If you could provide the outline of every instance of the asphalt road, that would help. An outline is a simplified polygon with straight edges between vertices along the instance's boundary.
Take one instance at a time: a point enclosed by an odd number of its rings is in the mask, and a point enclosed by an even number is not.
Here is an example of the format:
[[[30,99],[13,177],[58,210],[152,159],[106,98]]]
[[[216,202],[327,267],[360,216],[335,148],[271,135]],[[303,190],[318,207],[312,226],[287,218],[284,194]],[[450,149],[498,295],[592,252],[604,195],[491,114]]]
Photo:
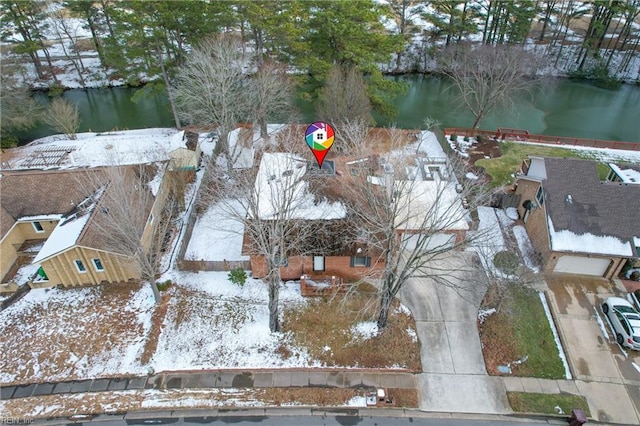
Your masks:
[[[144,418],[113,421],[98,421],[82,423],[66,423],[68,424],[94,426],[137,426],[170,425],[174,426],[187,425],[191,426],[208,425],[235,425],[239,426],[248,425],[279,426],[385,426],[417,425],[432,426],[515,426],[538,425],[567,425],[567,420],[533,420],[521,419],[507,420],[489,419],[491,420],[425,418],[405,417],[400,418],[388,417],[333,416],[235,416],[231,417],[186,417]]]

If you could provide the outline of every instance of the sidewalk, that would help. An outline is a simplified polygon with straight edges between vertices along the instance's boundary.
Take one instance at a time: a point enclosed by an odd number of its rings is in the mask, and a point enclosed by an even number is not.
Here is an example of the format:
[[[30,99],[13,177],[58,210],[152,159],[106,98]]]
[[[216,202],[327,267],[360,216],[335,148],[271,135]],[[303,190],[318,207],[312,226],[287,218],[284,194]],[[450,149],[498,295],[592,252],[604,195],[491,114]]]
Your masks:
[[[375,388],[380,387],[410,389],[416,389],[415,374],[410,372],[401,370],[394,371],[367,369],[261,369],[257,370],[237,369],[220,370],[164,372],[149,376],[135,376],[119,378],[105,378],[48,383],[2,386],[0,390],[1,400],[22,398],[44,395],[125,390],[158,389],[254,388],[277,387],[368,387]]]
[[[571,394],[585,397],[590,405],[591,415],[594,419],[613,423],[638,424],[639,419],[635,414],[635,410],[624,385],[620,384],[601,382],[590,382],[579,380],[559,380],[515,377],[503,377],[504,384],[508,392],[520,392],[554,394]],[[606,410],[606,418],[602,418]]]

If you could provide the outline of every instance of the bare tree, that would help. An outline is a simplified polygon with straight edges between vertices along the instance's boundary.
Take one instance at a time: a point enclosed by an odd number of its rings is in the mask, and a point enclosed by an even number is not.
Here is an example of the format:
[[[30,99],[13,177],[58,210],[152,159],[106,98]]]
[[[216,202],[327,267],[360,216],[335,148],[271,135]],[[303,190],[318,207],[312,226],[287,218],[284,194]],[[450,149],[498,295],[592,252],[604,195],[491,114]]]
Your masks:
[[[352,172],[344,175],[345,182],[343,186],[349,212],[354,219],[353,227],[357,228],[366,246],[362,252],[375,254],[371,261],[374,277],[379,277],[380,287],[380,308],[377,322],[380,329],[386,327],[392,301],[411,277],[429,278],[437,284],[447,286],[456,290],[463,290],[460,280],[465,268],[473,272],[468,256],[462,249],[484,237],[482,232],[468,233],[471,209],[487,200],[486,193],[479,184],[468,180],[463,183],[464,165],[456,159],[430,158],[420,150],[420,145],[406,145],[411,141],[406,131],[391,128],[387,131],[391,150],[378,159],[369,155],[373,146],[371,140],[359,143],[362,158],[369,161],[354,160],[349,166]],[[357,148],[353,147],[349,150],[355,153]]]
[[[264,61],[260,63],[257,73],[251,79],[250,94],[253,98],[252,102],[254,119],[260,127],[260,137],[265,140],[269,138],[267,125],[269,117],[277,115],[282,118],[287,119],[292,111],[294,82],[287,74],[285,66],[272,61]]]
[[[344,68],[336,64],[331,71],[319,96],[317,110],[319,118],[333,125],[339,138],[341,129],[346,123],[360,122],[370,125],[373,121],[371,114],[371,105],[367,91],[367,88],[362,75],[355,67]]]
[[[243,54],[241,40],[230,34],[221,34],[204,40],[194,48],[175,78],[175,88],[174,97],[179,117],[187,123],[201,125],[216,124],[219,137],[220,151],[228,157],[228,135],[238,123],[248,119],[251,101],[248,88],[247,59]]]
[[[62,98],[55,98],[51,103],[47,111],[44,115],[43,120],[46,124],[52,127],[56,131],[65,134],[71,139],[76,139],[76,134],[79,128],[80,120],[78,109],[76,105]]]
[[[101,192],[92,225],[97,243],[106,250],[129,257],[142,280],[150,283],[156,303],[160,303],[161,297],[155,281],[160,272],[160,264],[163,252],[166,247],[166,238],[170,231],[177,208],[175,196],[168,189],[158,188],[159,178],[163,173],[172,173],[165,170],[165,164],[155,165],[121,166],[107,167],[90,174],[81,184],[101,188]]]
[[[81,85],[84,87],[86,86],[83,74],[85,68],[77,46],[79,39],[77,32],[77,28],[73,28],[67,16],[67,11],[60,4],[55,7],[59,7],[49,13],[49,17],[53,23],[53,30],[59,39],[63,50],[64,56],[71,61],[79,77]],[[67,40],[70,44],[70,50],[67,46]]]
[[[498,105],[503,105],[512,103],[516,96],[520,96],[532,90],[541,83],[543,77],[537,73],[545,65],[543,60],[520,46],[501,45],[497,46],[485,45],[474,47],[467,45],[456,45],[445,49],[439,58],[440,71],[449,76],[455,87],[459,90],[461,103],[474,115],[473,129],[477,128],[481,120]]]
[[[322,235],[333,226],[338,226],[345,213],[343,205],[318,199],[309,192],[308,161],[301,156],[288,152],[263,153],[258,170],[254,173],[243,173],[221,178],[222,170],[211,173],[213,190],[226,216],[244,224],[245,250],[262,264],[262,274],[268,287],[269,299],[269,327],[272,332],[280,332],[279,305],[279,292],[282,284],[281,269],[296,258],[312,254],[323,255]],[[319,185],[316,177],[314,184]]]

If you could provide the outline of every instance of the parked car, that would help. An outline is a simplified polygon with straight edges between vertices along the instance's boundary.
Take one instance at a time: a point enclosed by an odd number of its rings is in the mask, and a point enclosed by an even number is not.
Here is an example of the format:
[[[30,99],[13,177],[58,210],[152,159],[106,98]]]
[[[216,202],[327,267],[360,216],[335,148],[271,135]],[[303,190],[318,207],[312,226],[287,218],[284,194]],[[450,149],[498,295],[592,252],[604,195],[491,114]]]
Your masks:
[[[628,299],[631,299],[632,302],[635,306],[636,310],[639,310],[640,312],[640,289],[628,294]]]
[[[608,318],[614,333],[616,334],[616,339],[619,344],[635,350],[640,350],[640,315],[627,300],[617,297],[608,297],[602,305],[602,311]]]

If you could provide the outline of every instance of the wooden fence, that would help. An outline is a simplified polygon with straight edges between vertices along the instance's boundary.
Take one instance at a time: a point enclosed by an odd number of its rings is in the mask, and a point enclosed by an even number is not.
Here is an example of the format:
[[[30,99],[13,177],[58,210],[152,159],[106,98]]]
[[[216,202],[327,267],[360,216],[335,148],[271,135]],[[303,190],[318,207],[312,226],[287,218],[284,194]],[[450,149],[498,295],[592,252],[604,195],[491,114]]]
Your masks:
[[[180,259],[177,261],[179,270],[194,271],[230,271],[237,268],[241,268],[247,270],[251,269],[250,261],[215,261],[193,260]]]
[[[566,145],[625,150],[640,151],[640,142],[609,141],[605,140],[588,139],[547,135],[529,134],[516,134],[513,132],[502,132],[499,130],[493,131],[465,128],[459,128],[444,128],[444,135],[451,135],[453,134],[461,136],[475,137],[478,135],[485,137],[497,139],[513,139],[522,142],[538,143],[552,145]]]

